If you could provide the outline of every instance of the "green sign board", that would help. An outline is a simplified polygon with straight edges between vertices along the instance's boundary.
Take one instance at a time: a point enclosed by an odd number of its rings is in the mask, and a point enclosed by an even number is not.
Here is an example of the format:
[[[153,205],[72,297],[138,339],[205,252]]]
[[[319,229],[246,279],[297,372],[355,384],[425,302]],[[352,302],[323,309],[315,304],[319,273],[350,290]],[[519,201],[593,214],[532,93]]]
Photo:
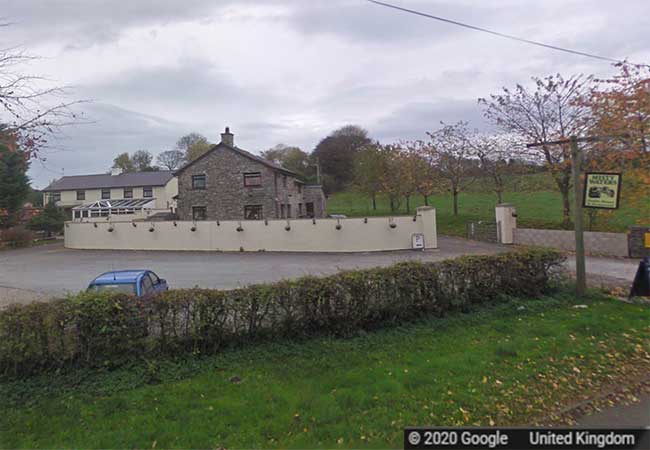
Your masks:
[[[587,208],[618,209],[619,205],[621,186],[621,181],[622,177],[620,173],[603,173],[589,172],[586,173],[583,197],[583,206]]]

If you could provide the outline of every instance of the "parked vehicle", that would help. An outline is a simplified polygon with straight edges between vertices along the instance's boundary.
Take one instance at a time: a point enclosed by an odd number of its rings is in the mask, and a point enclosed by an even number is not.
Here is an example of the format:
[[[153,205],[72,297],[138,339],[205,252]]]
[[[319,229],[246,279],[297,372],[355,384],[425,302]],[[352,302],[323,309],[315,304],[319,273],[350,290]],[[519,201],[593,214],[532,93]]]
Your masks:
[[[89,291],[119,292],[131,294],[141,297],[152,295],[168,290],[168,286],[166,280],[158,277],[153,271],[147,270],[123,270],[119,271],[113,271],[104,273],[95,278],[88,286]]]

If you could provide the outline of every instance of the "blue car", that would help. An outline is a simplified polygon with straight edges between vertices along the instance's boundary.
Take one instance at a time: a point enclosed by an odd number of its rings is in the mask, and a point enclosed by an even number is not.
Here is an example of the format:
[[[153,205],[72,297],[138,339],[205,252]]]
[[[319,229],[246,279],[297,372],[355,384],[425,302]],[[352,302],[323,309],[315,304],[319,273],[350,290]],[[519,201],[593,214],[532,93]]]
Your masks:
[[[160,278],[153,272],[149,270],[122,270],[108,272],[101,274],[90,283],[88,287],[88,291],[118,292],[132,294],[141,297],[152,295],[168,290],[168,286],[166,280]]]

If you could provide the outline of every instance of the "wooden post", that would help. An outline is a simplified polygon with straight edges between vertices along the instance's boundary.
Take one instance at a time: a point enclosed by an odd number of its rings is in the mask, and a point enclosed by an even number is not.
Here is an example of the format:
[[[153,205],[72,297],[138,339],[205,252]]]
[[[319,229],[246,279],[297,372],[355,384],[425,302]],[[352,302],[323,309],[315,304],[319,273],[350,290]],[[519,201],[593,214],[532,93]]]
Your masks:
[[[574,216],[575,238],[576,262],[576,297],[584,297],[586,290],[586,271],[585,258],[584,237],[583,216],[582,205],[583,201],[582,197],[583,193],[580,177],[582,168],[582,154],[578,146],[578,137],[572,136],[570,140],[572,159],[572,175],[574,191]]]

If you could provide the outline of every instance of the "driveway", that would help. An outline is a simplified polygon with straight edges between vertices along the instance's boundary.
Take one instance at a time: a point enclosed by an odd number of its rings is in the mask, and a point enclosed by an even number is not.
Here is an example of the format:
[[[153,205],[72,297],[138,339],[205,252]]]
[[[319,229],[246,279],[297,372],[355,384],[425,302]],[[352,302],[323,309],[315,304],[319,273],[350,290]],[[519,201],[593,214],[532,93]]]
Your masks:
[[[229,289],[255,283],[267,282],[307,275],[327,275],[343,269],[365,268],[390,265],[396,262],[408,260],[436,261],[468,254],[490,254],[507,251],[509,247],[446,236],[439,236],[439,249],[424,252],[408,251],[353,253],[273,253],[269,252],[245,253],[143,251],[76,250],[66,249],[60,244],[0,252],[0,307],[12,302],[24,302],[83,290],[90,280],[101,273],[115,269],[136,268],[149,268],[167,279],[172,288],[199,287]],[[630,285],[639,261],[620,259],[587,257],[587,268],[591,281],[607,280]],[[567,266],[571,271],[575,264],[573,257],[568,257]]]
[[[151,269],[167,280],[172,288],[202,287],[228,289],[251,284],[298,277],[306,274],[319,275],[331,274],[343,269],[365,268],[390,265],[400,261],[410,260],[435,261],[467,254],[489,254],[507,250],[507,247],[457,238],[439,236],[439,249],[424,252],[408,251],[353,253],[274,253],[268,252],[244,253],[145,251],[75,250],[65,248],[60,244],[0,252],[0,306],[9,302],[2,297],[14,301],[30,301],[38,294],[55,296],[84,289],[90,280],[101,273],[115,269],[138,268]],[[19,294],[23,289],[25,294],[21,298]]]

